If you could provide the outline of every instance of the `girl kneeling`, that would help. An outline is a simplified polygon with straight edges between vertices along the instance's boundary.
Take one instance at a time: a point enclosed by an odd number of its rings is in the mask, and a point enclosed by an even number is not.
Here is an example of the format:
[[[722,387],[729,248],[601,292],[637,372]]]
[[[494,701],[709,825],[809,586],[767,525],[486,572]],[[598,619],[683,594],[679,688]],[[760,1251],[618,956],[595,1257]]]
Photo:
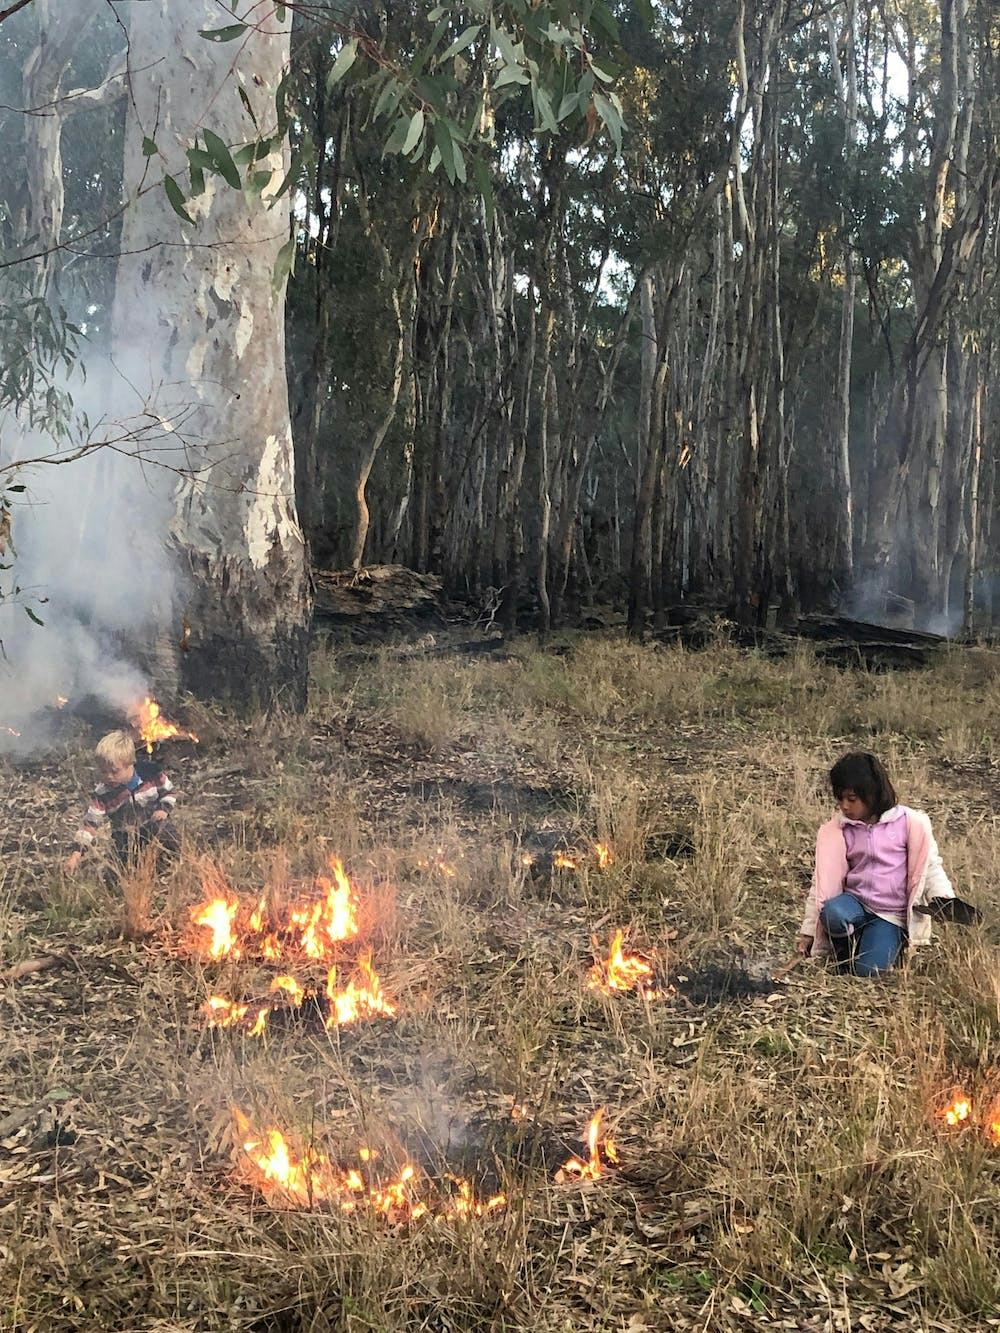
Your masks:
[[[893,967],[906,944],[926,944],[931,934],[931,917],[914,910],[937,898],[954,898],[954,892],[943,867],[927,814],[899,804],[885,768],[873,754],[851,753],[839,760],[830,771],[832,791],[839,808],[837,814],[818,830],[814,875],[798,942],[799,952],[816,955],[833,952],[838,970],[865,976],[883,975]]]

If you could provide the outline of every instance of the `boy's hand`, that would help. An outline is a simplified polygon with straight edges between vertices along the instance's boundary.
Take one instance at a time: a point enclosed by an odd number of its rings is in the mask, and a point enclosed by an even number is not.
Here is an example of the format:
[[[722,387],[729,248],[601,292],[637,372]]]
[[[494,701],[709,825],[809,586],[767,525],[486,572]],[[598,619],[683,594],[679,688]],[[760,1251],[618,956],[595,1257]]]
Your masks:
[[[75,874],[78,869],[82,859],[82,851],[76,850],[65,860],[63,868],[66,874],[71,876]]]
[[[800,934],[797,939],[796,946],[796,953],[804,955],[808,955],[813,943],[813,937]]]
[[[153,822],[161,822],[167,819],[168,815],[168,811],[161,809],[157,809],[152,813],[151,820]]]

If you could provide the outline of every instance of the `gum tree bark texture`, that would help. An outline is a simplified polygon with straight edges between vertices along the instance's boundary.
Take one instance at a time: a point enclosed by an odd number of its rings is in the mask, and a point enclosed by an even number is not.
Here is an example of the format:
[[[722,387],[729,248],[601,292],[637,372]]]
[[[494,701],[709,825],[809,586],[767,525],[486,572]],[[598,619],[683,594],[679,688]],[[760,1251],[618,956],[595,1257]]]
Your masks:
[[[276,150],[254,169],[273,173],[258,197],[206,171],[204,191],[187,202],[190,225],[170,207],[160,183],[165,172],[189,192],[186,149],[205,146],[205,129],[217,135],[232,149],[258,137],[241,88],[264,135],[275,132],[275,93],[289,58],[290,17],[280,22],[269,4],[253,13],[259,27],[230,42],[207,41],[198,31],[218,29],[225,13],[214,0],[148,0],[128,7],[130,90],[126,125],[124,214],[113,319],[118,385],[114,407],[123,417],[139,416],[161,429],[156,466],[146,469],[151,483],[175,487],[169,542],[181,567],[176,598],[186,624],[180,682],[197,695],[238,707],[305,706],[311,606],[304,545],[295,509],[293,452],[285,371],[284,292],[273,287],[274,262],[290,234],[289,192],[276,199],[288,165],[287,150]]]

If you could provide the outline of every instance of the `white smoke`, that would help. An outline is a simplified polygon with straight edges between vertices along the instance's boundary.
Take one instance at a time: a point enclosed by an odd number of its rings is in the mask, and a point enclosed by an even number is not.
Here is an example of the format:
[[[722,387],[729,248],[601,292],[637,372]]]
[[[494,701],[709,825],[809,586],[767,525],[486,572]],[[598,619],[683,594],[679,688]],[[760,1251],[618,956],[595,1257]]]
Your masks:
[[[36,753],[51,741],[58,709],[95,701],[125,718],[131,705],[156,689],[142,662],[151,659],[158,634],[173,622],[178,587],[168,541],[177,439],[152,416],[131,412],[129,383],[121,374],[99,371],[85,382],[75,376],[71,389],[75,408],[85,410],[93,424],[86,439],[98,446],[81,458],[29,463],[1,481],[26,486],[23,492],[8,494],[12,520],[12,547],[2,561],[12,567],[2,574],[0,606],[0,752]],[[19,460],[56,459],[79,451],[83,438],[57,444],[39,435],[21,435],[12,446],[5,430],[0,467]]]

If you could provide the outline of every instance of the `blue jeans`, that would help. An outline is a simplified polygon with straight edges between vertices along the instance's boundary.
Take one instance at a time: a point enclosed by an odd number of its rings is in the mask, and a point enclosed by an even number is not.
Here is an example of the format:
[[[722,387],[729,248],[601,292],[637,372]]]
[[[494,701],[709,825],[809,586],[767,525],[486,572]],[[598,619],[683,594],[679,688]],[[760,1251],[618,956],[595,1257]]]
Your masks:
[[[820,910],[820,919],[831,941],[840,970],[853,971],[855,975],[867,977],[889,972],[898,958],[907,936],[903,928],[881,918],[866,909],[858,898],[846,892],[827,900]]]

